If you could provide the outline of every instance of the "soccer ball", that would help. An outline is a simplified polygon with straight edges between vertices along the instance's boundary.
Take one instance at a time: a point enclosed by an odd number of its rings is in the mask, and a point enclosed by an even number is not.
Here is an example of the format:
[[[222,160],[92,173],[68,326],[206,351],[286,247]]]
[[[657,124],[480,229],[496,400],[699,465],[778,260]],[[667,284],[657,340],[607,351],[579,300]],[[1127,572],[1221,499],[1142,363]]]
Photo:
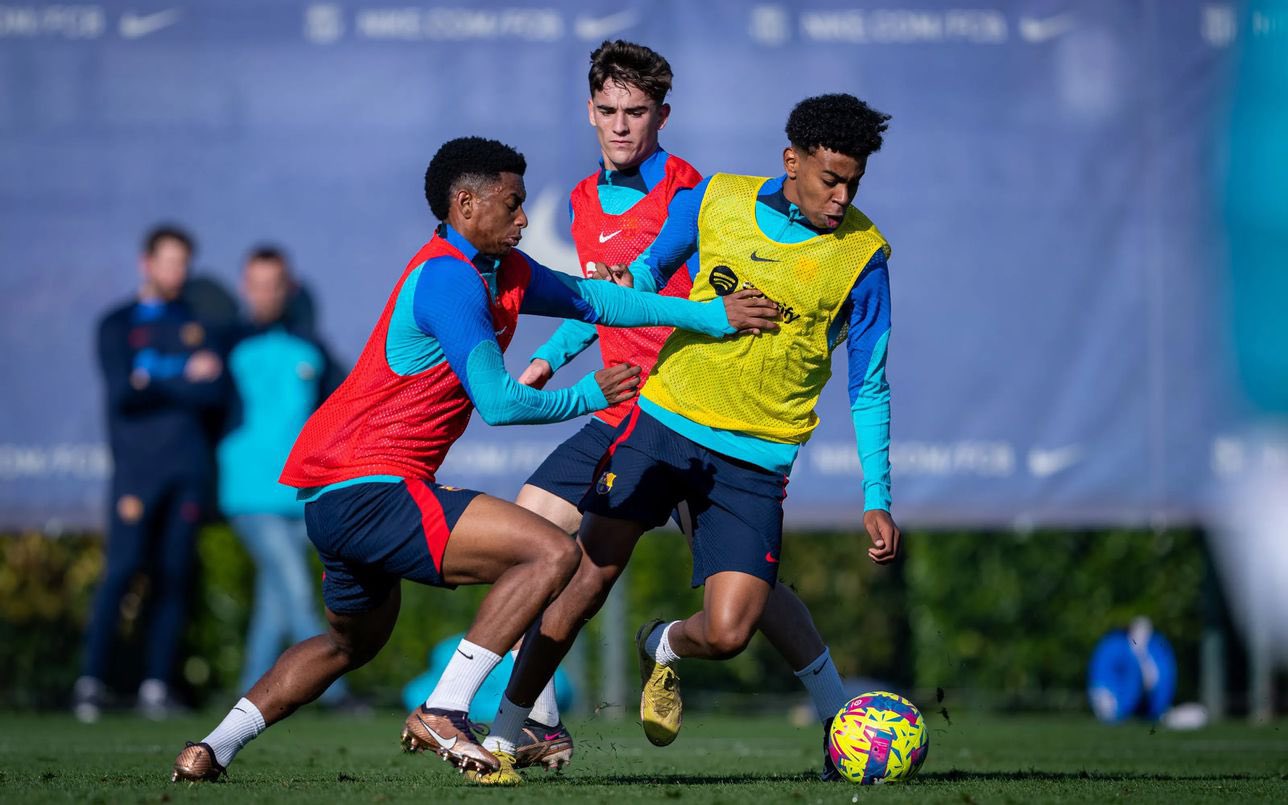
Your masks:
[[[898,695],[883,691],[864,693],[848,702],[831,721],[828,739],[828,752],[833,763],[844,778],[863,785],[905,780],[914,776],[924,761],[928,751],[929,737],[922,715],[916,706]]]

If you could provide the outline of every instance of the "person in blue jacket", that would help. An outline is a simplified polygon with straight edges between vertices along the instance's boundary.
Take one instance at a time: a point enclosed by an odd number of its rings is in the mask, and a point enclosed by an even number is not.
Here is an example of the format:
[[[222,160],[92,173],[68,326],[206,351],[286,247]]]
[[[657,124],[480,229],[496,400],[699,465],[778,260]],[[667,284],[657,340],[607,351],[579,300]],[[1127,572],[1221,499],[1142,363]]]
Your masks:
[[[146,234],[140,259],[141,284],[134,298],[108,312],[98,325],[97,350],[106,392],[106,424],[113,463],[104,573],[93,603],[86,634],[82,671],[74,687],[74,713],[85,724],[98,720],[104,701],[122,603],[137,573],[145,570],[150,580],[148,629],[143,648],[143,680],[138,693],[138,711],[148,718],[163,719],[177,707],[170,688],[187,619],[197,529],[208,512],[213,466],[213,445],[208,425],[228,397],[221,342],[211,326],[183,298],[194,248],[193,238],[178,226],[161,225]]]
[[[256,564],[256,580],[240,688],[247,689],[271,667],[284,647],[324,632],[307,558],[309,547],[303,516],[304,503],[297,500],[295,490],[277,483],[281,469],[305,420],[345,376],[307,322],[298,322],[290,313],[290,303],[297,290],[285,252],[275,246],[260,246],[249,252],[240,283],[247,318],[233,330],[227,366],[233,388],[228,415],[228,431],[217,448],[219,505]],[[343,680],[338,680],[322,698],[323,703],[339,703],[348,696]]]

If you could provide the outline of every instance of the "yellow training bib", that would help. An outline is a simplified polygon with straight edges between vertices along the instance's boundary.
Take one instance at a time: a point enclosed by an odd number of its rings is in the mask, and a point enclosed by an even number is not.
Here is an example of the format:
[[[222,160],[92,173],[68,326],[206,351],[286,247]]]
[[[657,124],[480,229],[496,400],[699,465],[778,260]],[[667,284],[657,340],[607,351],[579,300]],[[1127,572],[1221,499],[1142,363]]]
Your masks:
[[[850,206],[838,230],[794,244],[779,243],[766,237],[756,224],[755,203],[765,178],[715,173],[710,180],[698,214],[700,274],[694,279],[690,300],[707,301],[751,285],[780,305],[779,331],[758,336],[734,336],[718,339],[678,329],[666,340],[653,373],[641,394],[654,403],[701,424],[781,443],[805,443],[819,421],[813,409],[831,373],[830,327],[864,268],[879,248],[890,254],[889,245],[873,223],[860,211]]]

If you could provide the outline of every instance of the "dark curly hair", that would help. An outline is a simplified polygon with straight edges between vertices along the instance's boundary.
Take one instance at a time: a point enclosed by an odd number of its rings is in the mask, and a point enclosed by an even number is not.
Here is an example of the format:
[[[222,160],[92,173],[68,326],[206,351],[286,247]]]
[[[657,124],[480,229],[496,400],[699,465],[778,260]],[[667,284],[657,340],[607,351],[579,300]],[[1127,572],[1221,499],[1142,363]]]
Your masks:
[[[658,104],[662,104],[672,87],[673,73],[666,59],[648,47],[618,39],[612,42],[605,41],[590,55],[591,65],[588,77],[591,95],[597,92],[610,82],[636,87]]]
[[[796,105],[790,114],[785,129],[789,141],[794,148],[810,153],[821,147],[858,159],[864,159],[881,148],[890,116],[873,109],[853,95],[837,93],[807,98]]]
[[[526,161],[522,154],[513,148],[495,140],[472,136],[454,139],[443,144],[432,158],[425,174],[425,197],[433,214],[440,220],[447,220],[452,193],[463,183],[475,183],[487,180],[497,180],[502,173],[514,173],[522,176],[526,170]]]

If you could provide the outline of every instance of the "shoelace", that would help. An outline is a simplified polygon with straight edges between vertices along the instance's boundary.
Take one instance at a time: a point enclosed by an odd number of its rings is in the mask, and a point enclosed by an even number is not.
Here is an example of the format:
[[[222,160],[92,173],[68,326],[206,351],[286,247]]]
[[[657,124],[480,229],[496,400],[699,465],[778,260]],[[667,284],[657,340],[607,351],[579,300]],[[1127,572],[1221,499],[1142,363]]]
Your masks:
[[[450,723],[459,731],[474,735],[483,736],[487,736],[490,732],[488,725],[479,723],[472,722],[466,715],[454,715],[447,716]]]

